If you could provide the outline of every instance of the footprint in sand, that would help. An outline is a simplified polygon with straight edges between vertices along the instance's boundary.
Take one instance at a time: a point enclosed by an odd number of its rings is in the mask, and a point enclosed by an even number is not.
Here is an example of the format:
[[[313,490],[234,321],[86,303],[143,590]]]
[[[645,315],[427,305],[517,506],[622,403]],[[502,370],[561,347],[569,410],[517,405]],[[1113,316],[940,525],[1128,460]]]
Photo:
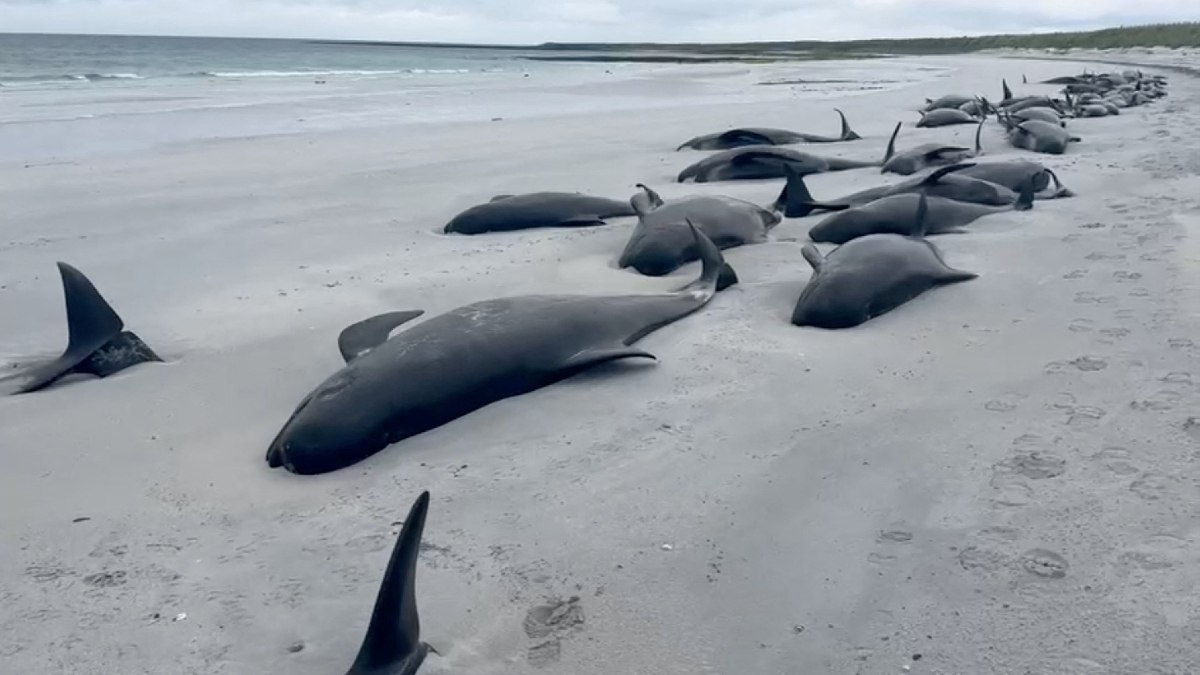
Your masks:
[[[1056,477],[1062,475],[1065,471],[1066,463],[1064,459],[1053,453],[1045,451],[1035,451],[1027,453],[1020,453],[994,465],[993,470],[999,475],[1018,475],[1033,480],[1042,480]]]
[[[1070,410],[1068,414],[1067,425],[1072,426],[1080,426],[1095,423],[1107,415],[1106,411],[1100,408],[1091,406],[1078,406]]]
[[[1072,320],[1070,324],[1068,324],[1068,329],[1072,332],[1093,332],[1092,324],[1094,323],[1092,320],[1083,318],[1077,318]]]
[[[1020,557],[1020,564],[1024,570],[1038,577],[1049,579],[1061,579],[1066,577],[1070,565],[1063,556],[1047,549],[1036,548],[1028,551]]]
[[[1100,463],[1103,468],[1118,477],[1127,477],[1140,473],[1140,469],[1131,462],[1132,457],[1130,452],[1124,448],[1116,446],[1107,446],[1090,458]]]
[[[1170,487],[1170,479],[1163,475],[1151,473],[1144,473],[1130,484],[1130,490],[1135,494],[1148,501],[1156,501],[1162,499],[1168,491]]]
[[[539,605],[529,609],[523,623],[524,631],[532,643],[527,651],[527,660],[534,667],[545,667],[558,661],[561,655],[563,638],[584,629],[585,620],[579,596],[572,596],[566,600],[552,599],[545,604]]]
[[[1146,399],[1138,401],[1131,402],[1131,408],[1135,410],[1150,411],[1168,411],[1174,409],[1178,405],[1182,398],[1180,394],[1167,390],[1156,392],[1156,393]]]
[[[89,586],[100,588],[109,588],[124,585],[127,580],[127,573],[121,570],[110,572],[102,572],[88,575],[83,578],[83,583]]]

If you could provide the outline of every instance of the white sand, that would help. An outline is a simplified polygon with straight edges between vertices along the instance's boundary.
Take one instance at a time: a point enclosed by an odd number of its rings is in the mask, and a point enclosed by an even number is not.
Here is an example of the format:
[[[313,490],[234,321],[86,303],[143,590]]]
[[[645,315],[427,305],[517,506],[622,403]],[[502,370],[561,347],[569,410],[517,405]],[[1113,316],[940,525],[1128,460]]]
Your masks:
[[[876,158],[897,118],[911,121],[923,97],[958,91],[998,96],[1000,78],[1034,81],[1098,65],[976,57],[908,59],[934,80],[887,90],[809,99],[754,81],[810,74],[809,66],[626,70],[603,82],[539,92],[549,106],[561,94],[571,105],[524,109],[493,123],[483,105],[475,118],[205,140],[108,152],[97,126],[77,126],[79,153],[45,149],[52,127],[0,164],[0,365],[56,354],[66,341],[55,259],[80,266],[137,332],[172,362],[0,400],[0,656],[3,673],[341,674],[357,650],[397,524],[421,489],[433,494],[418,582],[423,637],[444,653],[423,668],[432,673],[825,673],[1052,674],[1190,673],[1200,661],[1200,446],[1188,417],[1198,409],[1200,301],[1200,86],[1174,71],[1167,100],[1114,117],[1072,123],[1084,142],[1062,157],[1042,157],[1080,196],[978,221],[969,235],[936,238],[950,265],[980,273],[978,280],[938,290],[853,331],[798,329],[786,320],[809,272],[798,251],[813,218],[781,224],[773,242],[727,252],[743,281],[702,311],[643,340],[659,363],[607,368],[487,408],[334,474],[309,479],[266,468],[265,447],[301,397],[340,365],[334,339],[343,325],[380,311],[423,307],[430,315],[494,295],[557,291],[601,294],[672,287],[696,274],[692,264],[670,279],[647,279],[612,266],[633,225],[453,238],[432,233],[460,209],[499,193],[563,188],[622,198],[647,181],[667,198],[697,192],[773,200],[780,182],[676,186],[669,181],[701,153],[671,151],[687,137],[738,123],[834,133],[838,104],[865,141],[811,148],[816,152]],[[578,594],[585,623],[545,638],[528,638],[521,623],[532,607]],[[815,195],[832,197],[885,180],[868,169],[810,178]],[[971,136],[973,128],[906,129],[900,144]],[[1020,156],[990,123],[983,142],[992,157]]]

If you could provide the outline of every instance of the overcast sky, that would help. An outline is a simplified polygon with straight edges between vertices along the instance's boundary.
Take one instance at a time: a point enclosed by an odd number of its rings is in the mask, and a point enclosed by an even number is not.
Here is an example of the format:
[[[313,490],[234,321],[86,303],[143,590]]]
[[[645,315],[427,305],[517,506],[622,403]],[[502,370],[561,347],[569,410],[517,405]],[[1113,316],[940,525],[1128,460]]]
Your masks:
[[[1083,29],[1133,24],[1200,19],[1200,0],[906,0],[0,0],[0,31],[248,36],[493,43],[537,43],[547,41],[728,41],[934,36]]]

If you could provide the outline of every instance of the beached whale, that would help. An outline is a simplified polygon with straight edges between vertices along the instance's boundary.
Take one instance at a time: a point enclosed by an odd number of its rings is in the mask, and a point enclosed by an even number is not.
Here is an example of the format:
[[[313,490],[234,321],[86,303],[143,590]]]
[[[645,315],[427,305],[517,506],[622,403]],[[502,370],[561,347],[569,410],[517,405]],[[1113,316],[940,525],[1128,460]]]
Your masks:
[[[841,244],[857,238],[873,234],[887,233],[910,236],[925,236],[939,234],[965,232],[960,228],[986,215],[1031,209],[1034,201],[1034,179],[1030,176],[1021,190],[1019,200],[1011,206],[988,206],[911,192],[894,195],[860,206],[831,214],[810,229],[809,236],[812,241]],[[922,199],[926,202],[927,211],[923,216],[920,211]]]
[[[1035,119],[1065,127],[1066,123],[1065,119],[1055,110],[1047,107],[1027,107],[1009,115],[1014,120],[1020,122]]]
[[[402,311],[361,331],[357,324],[347,329],[355,337],[338,343],[349,362],[305,397],[270,444],[266,454],[267,464],[301,474],[323,473],[346,467],[374,454],[393,443],[437,427],[494,402],[539,389],[601,363],[628,358],[655,358],[631,345],[644,336],[700,309],[714,296],[725,265],[718,248],[694,226],[690,228],[703,263],[699,278],[676,292],[617,296],[555,295],[516,296],[478,302],[441,314],[387,339],[387,323],[394,328],[415,313]],[[373,346],[359,336],[385,340]]]
[[[951,268],[944,261],[939,250],[931,243],[921,238],[927,207],[925,194],[920,194],[914,236],[891,234],[873,234],[853,239],[822,256],[814,244],[806,244],[801,252],[814,271],[800,295],[790,321],[795,325],[835,329],[854,327],[894,309],[935,287],[975,279],[976,274]]]
[[[455,216],[444,228],[445,233],[474,234],[496,231],[505,231],[549,227],[573,227],[603,225],[606,218],[635,215],[627,202],[575,193],[547,192],[538,192],[518,195],[498,195],[488,202],[474,206]]]
[[[725,196],[691,195],[665,203],[654,191],[640,183],[643,192],[630,200],[638,215],[639,221],[619,258],[618,265],[622,268],[632,267],[642,274],[653,276],[668,274],[688,262],[698,259],[700,253],[689,225],[697,226],[720,250],[766,241],[768,232],[783,219],[775,204],[770,210],[747,201]]]
[[[916,177],[899,183],[868,188],[833,200],[823,201],[816,200],[811,194],[801,175],[797,173],[788,175],[786,184],[777,201],[782,204],[785,218],[800,218],[817,211],[837,211],[863,205],[892,195],[910,192],[925,192],[929,194],[971,203],[997,206],[1012,205],[1018,198],[1017,193],[1006,187],[978,178],[955,175],[955,172],[974,164],[964,163],[940,168],[926,175]]]
[[[933,100],[927,98],[925,107],[920,110],[920,112],[928,112],[940,109],[959,109],[963,105],[974,101],[975,97],[953,94],[949,94]]]
[[[123,321],[84,274],[69,264],[60,261],[57,265],[62,281],[67,317],[68,345],[63,354],[53,360],[0,379],[4,381],[14,380],[19,383],[15,393],[27,393],[42,389],[71,374],[88,374],[103,378],[142,363],[162,361],[134,332],[125,331]]]
[[[785,167],[789,167],[806,175],[868,167],[880,166],[882,162],[866,161],[819,156],[783,147],[758,145],[736,148],[716,153],[687,167],[678,174],[677,182],[682,183],[690,179],[697,183],[706,182],[779,178],[785,176]]]
[[[958,163],[981,154],[981,135],[984,119],[978,119],[973,149],[960,146],[932,143],[928,143],[900,152],[895,152],[895,142],[902,125],[897,123],[888,145],[881,173],[894,173],[902,175],[910,175],[927,168]]]
[[[1032,181],[1033,188],[1038,198],[1051,199],[1070,197],[1075,194],[1063,185],[1054,171],[1037,162],[1026,160],[1009,160],[998,162],[980,162],[960,169],[954,172],[956,176],[981,179],[1007,188],[1018,193],[1027,181]],[[1054,192],[1044,195],[1039,194],[1048,188],[1052,180],[1055,187]]]
[[[1045,154],[1064,154],[1070,142],[1080,142],[1080,138],[1073,135],[1061,126],[1037,119],[1017,122],[1006,116],[1001,116],[1008,132],[1008,141],[1015,147]]]
[[[980,117],[972,115],[959,108],[949,109],[945,107],[922,113],[921,119],[914,125],[920,128],[932,128],[962,124],[975,124],[981,122]]]
[[[695,137],[681,144],[676,150],[687,148],[699,150],[723,150],[752,145],[784,145],[802,143],[829,143],[856,140],[862,138],[851,129],[842,110],[835,109],[841,120],[841,131],[838,137],[825,136],[774,128],[766,128],[750,127],[733,129],[723,132],[707,134]]]

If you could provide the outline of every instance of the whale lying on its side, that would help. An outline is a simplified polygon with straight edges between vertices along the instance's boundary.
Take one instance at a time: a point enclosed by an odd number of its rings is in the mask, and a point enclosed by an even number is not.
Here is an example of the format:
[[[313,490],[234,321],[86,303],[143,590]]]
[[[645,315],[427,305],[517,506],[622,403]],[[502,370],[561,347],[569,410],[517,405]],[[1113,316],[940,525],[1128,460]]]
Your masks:
[[[496,231],[511,231],[525,229],[551,227],[574,227],[604,225],[606,218],[635,215],[627,202],[575,193],[547,192],[538,192],[518,195],[498,195],[488,202],[474,206],[455,216],[444,228],[444,233],[475,234]]]
[[[774,128],[764,128],[752,127],[731,129],[727,131],[702,135],[690,139],[679,146],[677,150],[688,148],[699,150],[723,150],[752,145],[783,145],[801,143],[830,143],[857,140],[862,138],[851,129],[843,112],[835,108],[841,120],[841,131],[839,136],[832,137]]]
[[[694,225],[721,250],[766,241],[768,232],[783,219],[776,204],[769,209],[746,201],[727,196],[692,195],[664,203],[658,194],[643,184],[638,184],[643,191],[630,200],[638,215],[639,221],[618,260],[619,268],[633,268],[643,275],[658,276],[670,273],[686,263],[698,259],[700,252],[689,228]],[[729,284],[724,281],[717,286],[719,291]]]
[[[389,338],[389,331],[420,314],[402,311],[363,321],[345,330],[338,344],[348,363],[305,396],[271,443],[265,455],[269,465],[300,474],[326,473],[354,464],[403,439],[428,431],[494,402],[539,389],[601,363],[630,358],[655,358],[631,345],[644,336],[700,309],[715,295],[720,278],[732,276],[716,246],[695,227],[690,228],[703,263],[700,278],[675,292],[621,296],[539,295],[509,297],[478,302],[444,313]]]
[[[914,236],[891,234],[872,234],[850,240],[823,257],[813,243],[805,244],[801,253],[814,270],[795,306],[791,321],[795,325],[834,329],[851,328],[890,311],[935,287],[975,279],[977,274],[954,269],[946,265],[939,251],[934,245],[922,238],[927,210],[926,197],[922,192],[919,197]]]

